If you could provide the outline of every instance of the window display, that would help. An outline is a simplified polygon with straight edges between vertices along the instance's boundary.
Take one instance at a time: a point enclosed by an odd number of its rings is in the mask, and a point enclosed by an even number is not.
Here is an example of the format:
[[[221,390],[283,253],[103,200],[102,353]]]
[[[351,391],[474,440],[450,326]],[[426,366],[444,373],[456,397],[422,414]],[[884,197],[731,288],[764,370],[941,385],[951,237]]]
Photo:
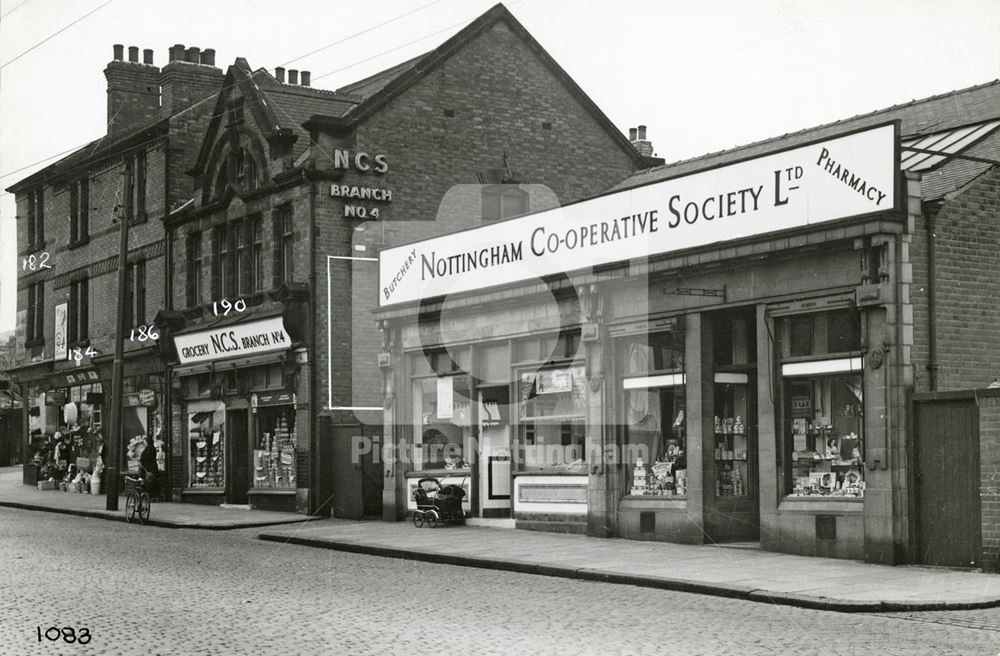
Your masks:
[[[860,497],[864,496],[863,435],[863,399],[861,374],[846,373],[805,378],[786,378],[784,386],[785,401],[786,452],[789,457],[789,495],[794,496],[815,496]]]
[[[467,453],[470,453],[472,407],[469,377],[462,375],[444,375],[413,380],[413,424],[415,428],[413,451],[413,467],[415,471],[464,469],[469,466]]]
[[[253,454],[254,479],[253,486],[257,488],[295,488],[296,478],[295,415],[294,405],[282,405],[270,407],[260,407],[257,411],[257,430]]]
[[[687,480],[686,449],[685,394],[684,386],[626,390],[627,414],[627,462],[633,463],[630,494],[646,496],[682,496],[686,494]]]
[[[751,437],[748,422],[751,418],[749,402],[748,385],[744,383],[716,383],[714,393],[716,413],[713,420],[714,428],[715,493],[717,497],[732,497],[752,495],[753,483],[750,479],[751,445]],[[736,377],[740,374],[729,374]]]
[[[224,487],[225,450],[225,405],[221,402],[193,402],[188,404],[188,430],[190,487]]]
[[[586,444],[585,425],[587,383],[584,366],[575,365],[549,368],[528,372],[522,372],[519,377],[520,463],[525,470],[555,469],[565,471],[586,472]]]

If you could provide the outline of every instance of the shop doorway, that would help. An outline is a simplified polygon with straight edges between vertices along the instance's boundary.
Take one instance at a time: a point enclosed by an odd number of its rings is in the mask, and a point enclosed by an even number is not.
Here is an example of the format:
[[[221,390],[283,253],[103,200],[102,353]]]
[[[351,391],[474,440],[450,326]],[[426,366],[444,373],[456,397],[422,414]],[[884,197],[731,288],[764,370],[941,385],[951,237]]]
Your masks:
[[[706,484],[711,486],[710,502],[706,503],[705,528],[708,538],[714,542],[739,542],[759,540],[759,514],[758,481],[755,371],[718,372],[714,374],[713,403],[712,473]]]
[[[980,472],[978,414],[974,400],[954,400],[950,401],[920,401],[915,403],[915,477],[917,497],[917,513],[918,559],[920,564],[959,567],[979,567],[981,537],[979,489]]]
[[[230,464],[227,482],[226,498],[228,503],[241,505],[249,503],[248,494],[250,483],[250,445],[247,415],[247,410],[233,410],[226,413],[226,425],[229,437],[229,452]]]

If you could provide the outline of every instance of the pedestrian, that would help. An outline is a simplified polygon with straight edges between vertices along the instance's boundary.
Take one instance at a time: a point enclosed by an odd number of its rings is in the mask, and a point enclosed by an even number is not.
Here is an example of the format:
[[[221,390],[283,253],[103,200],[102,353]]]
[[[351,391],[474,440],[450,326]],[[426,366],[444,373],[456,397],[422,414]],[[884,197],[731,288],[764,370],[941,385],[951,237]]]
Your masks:
[[[157,462],[157,457],[156,448],[152,437],[147,435],[144,448],[140,455],[139,462],[140,475],[145,478],[147,486],[147,490],[152,498],[156,489],[159,470]]]

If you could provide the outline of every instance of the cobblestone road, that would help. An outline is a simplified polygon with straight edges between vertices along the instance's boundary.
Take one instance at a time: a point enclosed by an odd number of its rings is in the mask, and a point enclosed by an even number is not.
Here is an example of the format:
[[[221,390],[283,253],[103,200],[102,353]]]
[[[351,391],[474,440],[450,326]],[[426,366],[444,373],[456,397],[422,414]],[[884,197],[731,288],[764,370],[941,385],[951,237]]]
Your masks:
[[[468,654],[533,654],[808,655],[858,654],[992,656],[1000,652],[1000,609],[962,612],[867,615],[830,613],[648,589],[387,559],[257,541],[257,529],[223,532],[164,529],[0,507],[0,654],[391,654],[453,656]],[[38,641],[36,626],[88,627],[93,639],[86,645]]]

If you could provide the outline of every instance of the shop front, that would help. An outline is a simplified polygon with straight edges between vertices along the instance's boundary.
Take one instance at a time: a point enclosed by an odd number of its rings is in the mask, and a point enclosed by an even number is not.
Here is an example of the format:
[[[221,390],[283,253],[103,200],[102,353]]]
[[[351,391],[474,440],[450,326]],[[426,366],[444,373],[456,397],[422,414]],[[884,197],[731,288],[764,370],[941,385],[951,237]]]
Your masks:
[[[191,503],[249,505],[258,508],[295,511],[300,441],[296,434],[298,404],[294,384],[297,378],[291,343],[280,316],[228,324],[212,329],[180,332],[173,337],[180,363],[174,370],[174,422],[183,470],[179,492],[182,501]]]
[[[686,543],[758,542],[768,550],[886,562],[894,558],[892,542],[906,514],[892,492],[906,476],[906,459],[887,456],[904,441],[904,365],[897,302],[905,215],[897,186],[892,124],[721,168],[607,195],[560,210],[405,246],[405,258],[416,251],[419,268],[384,299],[378,316],[386,336],[386,385],[401,401],[387,404],[384,429],[404,458],[386,462],[386,519],[402,519],[411,508],[412,480],[428,474],[469,481],[469,515],[514,518],[517,527]],[[827,184],[822,158],[831,151],[853,153],[889,201],[858,203]],[[500,241],[520,257],[516,265],[487,274],[476,270],[476,253]],[[720,238],[718,212],[738,213],[743,202],[742,224],[729,224],[738,237]],[[396,249],[384,250],[379,264],[390,279],[398,270]],[[747,192],[711,195],[705,190],[737,183]],[[807,192],[797,196],[783,185],[788,174]],[[686,194],[705,194],[704,202],[684,204]]]

